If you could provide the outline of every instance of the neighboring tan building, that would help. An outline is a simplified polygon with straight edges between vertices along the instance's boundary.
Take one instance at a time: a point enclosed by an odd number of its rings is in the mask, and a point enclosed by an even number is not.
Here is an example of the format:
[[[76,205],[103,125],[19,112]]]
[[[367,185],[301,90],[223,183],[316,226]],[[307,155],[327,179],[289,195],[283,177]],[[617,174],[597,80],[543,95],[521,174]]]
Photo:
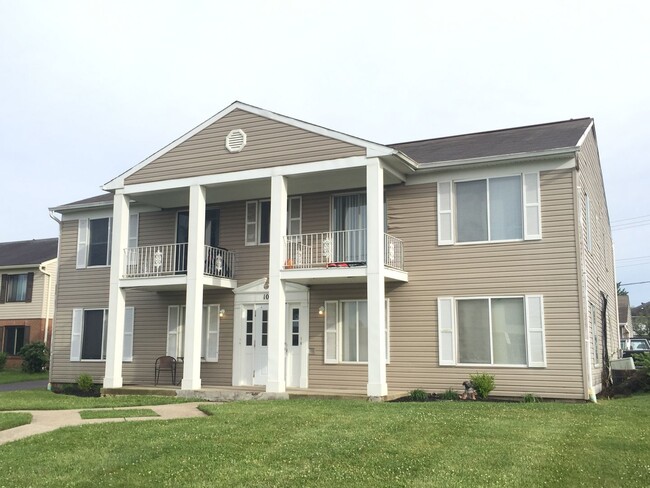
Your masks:
[[[488,372],[496,376],[495,396],[518,397],[528,393],[550,398],[585,399],[601,389],[604,367],[617,353],[619,337],[610,227],[593,120],[586,118],[503,130],[387,145],[378,144],[237,102],[103,186],[107,194],[52,208],[62,216],[60,266],[51,382],[74,382],[80,373],[88,373],[107,387],[153,384],[155,358],[165,355],[179,358],[180,389],[187,390],[225,386],[260,387],[274,393],[289,391],[362,392],[374,398],[419,388],[435,391],[461,387],[472,372]]]
[[[618,311],[618,316],[620,339],[622,341],[634,337],[633,322],[632,323],[631,307],[628,295],[617,295]]]
[[[52,333],[52,318],[54,314],[54,304],[57,267],[57,258],[58,238],[44,239],[0,243],[0,351],[8,354],[7,367],[18,367],[22,361],[19,355],[20,349],[28,343],[42,341],[48,344]]]

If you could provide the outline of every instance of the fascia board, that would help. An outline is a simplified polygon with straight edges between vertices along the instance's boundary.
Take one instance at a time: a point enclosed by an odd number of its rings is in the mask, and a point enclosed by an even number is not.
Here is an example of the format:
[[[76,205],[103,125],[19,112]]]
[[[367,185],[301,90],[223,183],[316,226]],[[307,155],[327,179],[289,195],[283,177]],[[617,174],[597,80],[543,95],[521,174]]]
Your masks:
[[[505,162],[515,160],[526,160],[550,157],[555,156],[575,154],[580,148],[572,146],[571,147],[540,151],[517,153],[484,157],[445,161],[432,163],[422,163],[417,170],[422,171],[442,169],[447,169],[451,167],[463,166],[484,163]]]

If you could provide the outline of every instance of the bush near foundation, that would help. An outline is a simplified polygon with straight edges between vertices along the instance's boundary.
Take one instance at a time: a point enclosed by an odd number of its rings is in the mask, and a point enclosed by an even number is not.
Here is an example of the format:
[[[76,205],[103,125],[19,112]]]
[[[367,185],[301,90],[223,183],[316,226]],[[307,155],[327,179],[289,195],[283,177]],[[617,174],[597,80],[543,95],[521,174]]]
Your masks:
[[[29,373],[35,373],[45,371],[49,363],[49,350],[43,342],[33,342],[22,347],[18,354],[23,358],[22,367],[23,371]]]
[[[489,394],[495,387],[495,378],[493,375],[485,373],[477,373],[469,376],[473,387],[479,399],[487,399]]]

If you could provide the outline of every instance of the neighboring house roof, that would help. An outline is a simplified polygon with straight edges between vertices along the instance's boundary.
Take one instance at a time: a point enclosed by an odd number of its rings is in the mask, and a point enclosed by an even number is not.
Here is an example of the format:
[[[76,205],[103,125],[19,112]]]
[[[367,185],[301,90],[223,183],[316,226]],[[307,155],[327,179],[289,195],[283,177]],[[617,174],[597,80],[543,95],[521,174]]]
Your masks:
[[[630,311],[630,307],[629,296],[625,295],[617,295],[618,305],[619,323],[623,324],[624,323],[628,323],[630,318],[629,315]]]
[[[46,261],[56,258],[58,251],[58,238],[49,238],[47,239],[40,239],[0,243],[0,267],[20,266],[31,265],[38,265]]]
[[[584,134],[593,122],[593,118],[583,118],[542,124],[439,138],[393,144],[389,146],[397,149],[419,163],[435,163],[545,151],[556,149],[574,148],[579,145]]]

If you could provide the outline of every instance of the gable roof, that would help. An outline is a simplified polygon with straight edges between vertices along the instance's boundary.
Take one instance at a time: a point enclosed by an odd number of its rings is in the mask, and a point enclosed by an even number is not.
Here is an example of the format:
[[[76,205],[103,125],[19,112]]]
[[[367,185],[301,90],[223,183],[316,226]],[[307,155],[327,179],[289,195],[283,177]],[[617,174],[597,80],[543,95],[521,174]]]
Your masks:
[[[579,146],[582,138],[593,122],[593,118],[581,118],[549,123],[438,138],[393,144],[389,146],[402,152],[420,164],[447,162],[554,150],[575,148]]]
[[[182,136],[115,178],[103,185],[104,190],[115,190],[124,186],[125,179],[173,149],[212,124],[237,109],[241,110],[318,134],[365,148],[368,156],[384,156],[397,154],[396,150],[392,148],[340,132],[329,129],[297,119],[286,116],[237,101],[205,121]]]
[[[34,265],[38,265],[46,261],[56,258],[58,251],[58,238],[50,238],[46,239],[40,239],[0,243],[0,267]]]
[[[113,194],[108,192],[102,194],[80,200],[52,207],[49,210],[58,212],[67,210],[84,209],[94,207],[99,207],[112,206],[113,202]]]

